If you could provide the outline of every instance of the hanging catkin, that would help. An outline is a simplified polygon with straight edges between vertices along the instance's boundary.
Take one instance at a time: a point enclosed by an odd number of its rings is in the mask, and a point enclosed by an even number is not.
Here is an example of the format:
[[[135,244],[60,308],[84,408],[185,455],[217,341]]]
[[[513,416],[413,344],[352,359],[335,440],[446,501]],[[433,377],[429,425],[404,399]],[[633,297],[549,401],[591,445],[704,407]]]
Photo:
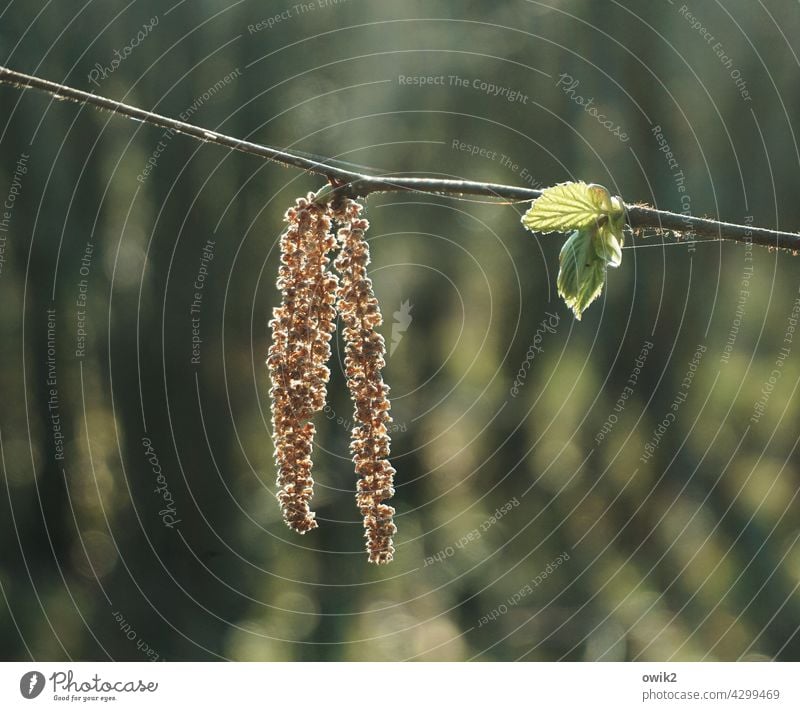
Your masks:
[[[394,495],[393,482],[394,470],[388,461],[390,441],[387,425],[391,422],[388,386],[384,384],[381,371],[385,363],[385,339],[375,330],[382,324],[382,317],[366,268],[370,261],[368,244],[365,238],[368,222],[360,216],[361,204],[349,199],[337,205],[333,217],[339,223],[338,238],[340,251],[334,263],[340,275],[336,305],[342,320],[346,349],[345,363],[347,382],[354,404],[355,425],[352,430],[351,449],[358,479],[356,501],[363,517],[369,562],[384,564],[392,561],[394,550],[392,538],[397,530],[393,522],[394,508],[383,503]]]
[[[271,322],[272,340],[267,362],[271,380],[272,420],[278,478],[278,497],[284,519],[288,526],[302,534],[318,526],[309,504],[313,494],[312,449],[315,429],[309,418],[324,408],[329,371],[326,365],[330,355],[330,339],[335,327],[335,296],[338,278],[328,269],[329,261],[328,253],[336,246],[327,207],[313,203],[313,193],[298,199],[295,206],[287,211],[285,218],[289,226],[281,238],[281,262],[277,284],[282,296],[281,306],[274,310]]]

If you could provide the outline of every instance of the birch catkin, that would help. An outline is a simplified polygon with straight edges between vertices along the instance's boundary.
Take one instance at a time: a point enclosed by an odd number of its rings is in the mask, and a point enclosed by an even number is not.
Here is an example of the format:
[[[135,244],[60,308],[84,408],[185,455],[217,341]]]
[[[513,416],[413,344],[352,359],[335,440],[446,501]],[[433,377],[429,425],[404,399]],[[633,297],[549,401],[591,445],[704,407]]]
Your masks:
[[[387,426],[391,422],[388,386],[384,384],[381,371],[385,363],[385,339],[375,330],[382,324],[382,316],[366,268],[370,261],[368,244],[365,238],[368,222],[360,216],[362,206],[353,200],[345,200],[335,209],[334,218],[341,225],[338,231],[339,253],[334,263],[340,274],[336,305],[344,326],[343,332],[346,344],[345,366],[348,386],[354,403],[355,425],[352,430],[351,449],[358,479],[356,499],[364,522],[367,552],[371,563],[384,564],[392,561],[394,550],[392,537],[397,530],[393,522],[394,508],[383,503],[394,495],[393,478],[395,471],[389,463],[390,439]]]
[[[278,495],[284,521],[301,534],[318,527],[309,503],[313,495],[312,452],[315,429],[310,417],[324,408],[330,372],[326,364],[330,356],[330,345],[337,309],[344,326],[346,380],[355,406],[350,448],[358,477],[356,500],[363,520],[369,562],[385,564],[393,559],[394,508],[383,503],[394,495],[393,480],[394,470],[388,460],[390,448],[388,387],[384,384],[381,372],[385,364],[385,342],[377,330],[383,320],[367,271],[369,251],[365,235],[369,223],[360,216],[362,206],[353,200],[343,200],[333,207],[316,203],[312,193],[286,212],[287,229],[281,238],[281,264],[277,283],[282,299],[271,320],[272,340],[267,361],[271,381],[272,419],[278,474]],[[338,246],[339,252],[334,263],[341,279],[331,271],[329,253]],[[340,225],[336,237],[331,233],[332,218]]]
[[[281,306],[273,310],[272,341],[267,361],[271,380],[272,421],[279,490],[277,495],[285,522],[296,531],[303,533],[318,527],[309,505],[313,494],[312,451],[315,429],[309,418],[324,408],[329,371],[326,365],[330,355],[330,339],[335,327],[335,297],[337,278],[328,268],[330,260],[328,254],[336,245],[326,207],[314,204],[312,193],[305,198],[298,199],[295,206],[287,211],[285,218],[289,225],[281,239],[281,263],[277,285],[281,292]]]

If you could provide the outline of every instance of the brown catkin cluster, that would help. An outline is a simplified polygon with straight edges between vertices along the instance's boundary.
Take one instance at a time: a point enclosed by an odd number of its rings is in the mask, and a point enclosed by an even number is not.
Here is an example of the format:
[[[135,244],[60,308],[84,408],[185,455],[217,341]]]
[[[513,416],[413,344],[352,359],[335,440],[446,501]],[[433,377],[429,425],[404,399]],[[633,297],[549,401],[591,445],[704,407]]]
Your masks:
[[[331,341],[337,309],[344,324],[346,378],[355,407],[351,448],[358,478],[357,503],[363,517],[369,562],[384,564],[393,560],[394,509],[383,502],[393,496],[393,469],[388,460],[390,446],[388,389],[380,375],[385,362],[385,342],[376,330],[383,321],[367,270],[369,251],[365,236],[369,223],[360,216],[362,206],[350,199],[339,202],[335,207],[315,203],[311,193],[286,213],[288,228],[281,238],[281,263],[277,284],[282,296],[281,306],[275,309],[270,323],[273,338],[267,362],[271,380],[272,416],[278,474],[278,497],[286,524],[302,534],[318,526],[309,504],[313,494],[312,449],[315,430],[310,418],[325,407]],[[330,268],[329,252],[340,249],[334,265],[341,276],[341,284]],[[336,238],[331,231],[332,218],[340,225]]]
[[[285,218],[289,225],[281,239],[281,262],[277,284],[282,296],[281,306],[274,310],[271,322],[272,340],[267,362],[271,380],[272,420],[276,454],[278,495],[283,517],[288,526],[302,534],[318,526],[309,505],[313,492],[312,463],[311,455],[315,429],[309,418],[324,408],[329,371],[326,364],[330,355],[330,340],[335,327],[335,296],[338,279],[328,268],[330,260],[328,254],[336,245],[327,208],[313,202],[313,193],[298,199],[295,206],[287,211]]]
[[[383,503],[394,495],[393,478],[395,471],[389,462],[390,439],[387,426],[391,422],[388,386],[384,384],[381,371],[385,363],[385,340],[376,330],[383,321],[367,270],[370,259],[368,244],[365,238],[368,222],[360,216],[362,206],[353,200],[346,200],[335,210],[334,217],[341,225],[338,232],[340,251],[334,263],[341,276],[337,296],[337,308],[342,319],[346,346],[345,364],[347,380],[355,408],[355,425],[352,431],[351,449],[358,479],[357,504],[364,518],[365,535],[370,563],[384,564],[392,561],[394,550],[392,538],[397,530],[393,522],[394,508]]]

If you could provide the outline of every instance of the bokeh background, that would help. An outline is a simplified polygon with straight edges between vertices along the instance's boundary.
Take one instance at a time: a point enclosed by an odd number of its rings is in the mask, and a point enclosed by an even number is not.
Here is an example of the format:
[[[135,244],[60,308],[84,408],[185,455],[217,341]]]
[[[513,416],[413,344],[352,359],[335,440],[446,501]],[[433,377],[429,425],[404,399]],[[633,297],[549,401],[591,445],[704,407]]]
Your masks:
[[[297,196],[322,186],[322,179],[46,96],[0,85],[0,199],[4,200],[0,284],[0,529],[0,655],[3,659],[248,660],[713,660],[800,658],[800,507],[798,503],[798,343],[793,339],[800,261],[788,254],[724,242],[686,244],[652,230],[628,237],[622,265],[579,323],[558,299],[555,284],[562,235],[531,235],[518,223],[523,205],[406,193],[368,198],[374,286],[382,303],[394,416],[393,461],[397,469],[397,555],[390,567],[367,565],[348,449],[350,410],[337,341],[328,410],[319,417],[315,458],[319,530],[300,538],[282,524],[276,502],[265,363],[283,212]],[[695,2],[463,0],[260,2],[205,0],[60,3],[5,0],[0,9],[0,63],[260,143],[330,156],[382,172],[451,176],[538,187],[574,178],[599,182],[631,202],[790,230],[800,227],[798,119],[798,5],[775,0]],[[602,125],[579,101],[592,103],[627,140]],[[444,77],[439,84],[409,85],[401,77]],[[671,166],[656,134],[658,126],[675,159]]]

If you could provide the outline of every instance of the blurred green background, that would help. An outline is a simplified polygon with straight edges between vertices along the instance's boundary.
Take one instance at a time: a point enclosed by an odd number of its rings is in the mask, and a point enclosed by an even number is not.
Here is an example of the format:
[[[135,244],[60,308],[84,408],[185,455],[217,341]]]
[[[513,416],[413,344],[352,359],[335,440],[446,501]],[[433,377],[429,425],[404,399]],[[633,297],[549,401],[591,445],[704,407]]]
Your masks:
[[[2,659],[333,660],[721,660],[800,657],[797,354],[792,336],[800,263],[790,255],[731,243],[681,244],[650,231],[628,238],[621,268],[610,273],[606,292],[577,323],[554,293],[561,236],[527,234],[518,222],[525,205],[410,194],[372,196],[367,200],[375,287],[382,304],[394,417],[393,462],[397,470],[397,559],[382,569],[367,565],[348,449],[350,406],[336,343],[328,411],[319,417],[315,457],[319,530],[300,538],[282,524],[276,503],[265,364],[283,213],[296,197],[323,184],[318,178],[39,94],[0,86],[0,199],[13,205],[0,225],[1,356],[0,631]],[[539,187],[570,179],[599,182],[631,202],[791,230],[800,227],[797,130],[800,105],[796,2],[733,0],[727,3],[427,0],[292,3],[191,0],[39,4],[12,0],[0,8],[0,64],[258,142],[331,156],[380,171],[457,177]],[[602,125],[580,100],[596,107],[627,140]],[[658,126],[675,159],[671,166],[653,129]],[[404,78],[443,77],[422,87]]]

